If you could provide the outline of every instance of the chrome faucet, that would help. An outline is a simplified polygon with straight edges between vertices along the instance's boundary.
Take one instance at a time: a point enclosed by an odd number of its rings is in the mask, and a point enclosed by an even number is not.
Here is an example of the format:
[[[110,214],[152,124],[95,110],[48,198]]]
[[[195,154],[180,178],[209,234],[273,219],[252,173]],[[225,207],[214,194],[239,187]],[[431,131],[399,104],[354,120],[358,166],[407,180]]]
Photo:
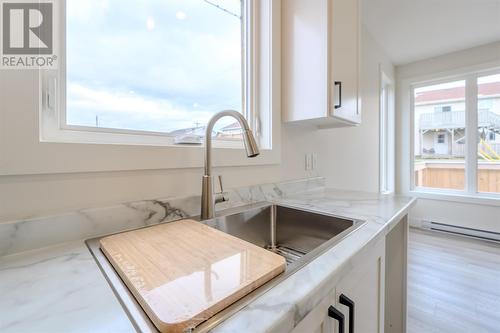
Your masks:
[[[247,156],[247,157],[252,158],[258,156],[260,153],[252,132],[245,118],[238,111],[228,110],[215,114],[210,120],[206,128],[205,143],[205,168],[204,175],[202,179],[201,215],[201,220],[213,219],[215,215],[215,204],[226,200],[224,197],[221,178],[219,176],[219,181],[221,189],[221,193],[214,195],[212,171],[211,159],[212,145],[212,135],[213,127],[220,118],[228,116],[235,118],[239,123],[243,131],[243,140]]]

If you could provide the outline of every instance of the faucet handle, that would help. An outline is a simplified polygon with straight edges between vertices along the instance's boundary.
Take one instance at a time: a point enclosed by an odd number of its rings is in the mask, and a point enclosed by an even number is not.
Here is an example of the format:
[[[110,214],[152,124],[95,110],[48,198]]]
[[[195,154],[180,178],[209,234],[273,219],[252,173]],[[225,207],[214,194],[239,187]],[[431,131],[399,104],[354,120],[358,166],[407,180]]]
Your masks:
[[[227,193],[225,193],[223,187],[222,177],[220,174],[218,177],[219,187],[220,185],[220,192],[216,193],[215,198],[215,203],[218,203],[225,202],[229,201],[229,198],[227,198]]]
[[[218,175],[218,180],[220,188],[220,193],[224,193],[223,185],[222,176],[223,175]]]

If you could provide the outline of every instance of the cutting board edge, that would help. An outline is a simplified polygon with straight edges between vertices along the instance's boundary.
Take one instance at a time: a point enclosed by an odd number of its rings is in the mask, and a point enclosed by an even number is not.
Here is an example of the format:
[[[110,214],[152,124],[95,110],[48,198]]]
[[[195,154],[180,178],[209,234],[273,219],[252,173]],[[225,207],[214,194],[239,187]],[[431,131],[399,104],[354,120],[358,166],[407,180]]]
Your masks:
[[[237,237],[223,232],[218,229],[212,228],[230,237],[252,245],[257,249],[265,250],[268,254],[273,255],[281,261],[281,264],[271,271],[263,275],[257,279],[231,294],[215,303],[209,308],[198,313],[191,318],[186,320],[180,320],[176,322],[167,322],[161,319],[151,307],[138,289],[133,284],[125,272],[123,272],[118,263],[113,259],[113,255],[106,250],[105,245],[106,240],[110,240],[122,234],[137,231],[133,230],[104,237],[99,241],[101,250],[105,255],[107,259],[133,296],[140,306],[160,332],[165,333],[183,333],[188,328],[196,327],[249,294],[272,280],[281,274],[286,270],[286,260],[281,256]],[[190,219],[178,220],[181,221],[189,220],[199,223],[201,222]],[[158,225],[148,227],[148,228],[158,226]],[[212,227],[203,224],[203,226]],[[173,223],[178,221],[168,222]]]
[[[262,276],[252,283],[249,283],[248,285],[216,303],[211,307],[215,310],[208,309],[197,314],[193,318],[176,322],[166,322],[156,315],[156,314],[143,297],[124,273],[112,260],[108,260],[120,277],[141,307],[147,314],[150,319],[159,331],[163,333],[183,333],[187,328],[192,327],[194,328],[217,314],[257,289],[274,279],[286,270],[286,261],[283,257],[283,264],[274,270]],[[196,317],[201,317],[203,313],[209,311],[214,313],[207,313],[203,319],[196,319]],[[101,248],[107,258],[109,254],[105,248]],[[226,299],[233,298],[230,302]]]
[[[286,270],[286,261],[284,261],[284,265],[278,267],[274,270],[264,275],[252,283],[249,283],[248,285],[216,303],[209,308],[197,314],[191,319],[180,321],[173,323],[168,323],[162,320],[155,315],[154,317],[158,319],[158,323],[154,325],[163,333],[183,333],[187,328],[191,327],[195,328],[204,322],[208,320],[217,314],[243,298],[257,289],[263,286],[278,276]],[[198,317],[202,317],[204,318],[196,319]],[[160,327],[166,328],[164,330],[160,328]],[[231,298],[233,300],[227,300]]]

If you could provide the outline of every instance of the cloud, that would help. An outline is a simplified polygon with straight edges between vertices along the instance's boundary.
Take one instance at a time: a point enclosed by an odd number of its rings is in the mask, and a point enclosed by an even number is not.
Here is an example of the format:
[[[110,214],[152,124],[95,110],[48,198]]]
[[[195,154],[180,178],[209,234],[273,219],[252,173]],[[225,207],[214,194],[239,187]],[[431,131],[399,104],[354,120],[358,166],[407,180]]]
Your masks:
[[[212,114],[223,109],[241,109],[241,44],[239,20],[202,0],[151,0],[139,2],[135,0],[85,0],[87,1],[68,1],[67,35],[68,91],[68,119],[85,120],[86,124],[98,113],[105,113],[109,119],[118,125],[131,128],[135,126],[156,127],[155,119],[168,120],[168,128],[177,129],[190,123],[207,121]],[[233,11],[239,9],[240,0],[217,0],[218,4]],[[186,13],[181,21],[175,16],[180,12]],[[120,115],[121,120],[112,120],[112,116]],[[129,91],[135,91],[132,97]]]
[[[208,111],[201,110],[195,105],[189,110],[173,105],[165,99],[145,98],[132,92],[126,93],[95,90],[91,88],[71,83],[67,86],[68,102],[67,108],[73,111],[68,114],[69,124],[75,125],[94,126],[98,116],[99,127],[103,127],[168,132],[181,128],[190,128],[196,123],[207,123],[213,113]],[[229,120],[224,122],[220,126],[227,124]]]

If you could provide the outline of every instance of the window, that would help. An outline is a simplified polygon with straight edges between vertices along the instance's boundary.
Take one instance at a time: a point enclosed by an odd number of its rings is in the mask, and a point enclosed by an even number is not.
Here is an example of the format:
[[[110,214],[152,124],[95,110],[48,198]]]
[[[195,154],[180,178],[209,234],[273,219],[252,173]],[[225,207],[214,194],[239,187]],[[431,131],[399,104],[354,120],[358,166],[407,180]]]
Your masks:
[[[417,189],[432,189],[436,191],[459,192],[470,194],[483,193],[491,194],[500,193],[500,143],[496,134],[500,133],[500,74],[489,75],[469,74],[458,80],[439,81],[435,83],[417,85],[413,86],[413,100],[412,104],[413,126],[413,187]],[[442,102],[448,103],[445,107]]]
[[[199,129],[203,128],[214,113],[221,110],[232,109],[242,112],[242,13],[240,0],[211,1],[205,0],[184,0],[172,1],[150,0],[138,2],[134,0],[88,0],[84,1],[68,1],[66,7],[66,60],[66,125],[170,133],[203,133]],[[228,122],[219,124],[220,128],[231,125],[232,120],[228,118]]]
[[[500,133],[500,74],[495,75],[481,76],[477,78],[477,97],[478,101],[477,114],[478,139],[477,170],[477,181],[478,191],[482,193],[500,193],[500,140],[496,140],[496,134]],[[485,104],[483,100],[489,100],[488,108],[484,108]]]
[[[380,110],[380,193],[392,193],[395,189],[395,133],[394,88],[392,81],[384,72],[381,72]]]
[[[461,190],[465,189],[465,148],[457,143],[465,140],[465,81],[461,80],[433,85],[428,85],[417,88],[414,91],[414,150],[415,186],[420,187]],[[451,105],[449,112],[433,112],[438,104],[450,99],[455,99],[456,111],[451,112]],[[447,108],[440,105],[439,109],[443,111]]]
[[[451,106],[437,106],[439,107],[435,107],[435,111],[438,112],[451,112],[452,108]]]
[[[39,132],[29,134],[36,137],[24,141],[26,145],[41,153],[32,157],[30,173],[92,172],[124,170],[146,170],[192,168],[202,167],[204,163],[202,144],[188,146],[177,144],[167,128],[162,132],[102,127],[95,127],[95,115],[89,119],[88,126],[66,124],[66,43],[72,43],[66,37],[67,9],[66,4],[77,2],[87,3],[87,1],[56,1],[55,15],[60,23],[54,38],[59,39],[60,51],[58,57],[59,65],[57,69],[46,69],[38,71],[39,103],[38,114]],[[242,37],[240,75],[243,81],[240,85],[241,108],[255,134],[261,153],[257,159],[248,159],[240,150],[244,149],[242,140],[229,140],[238,136],[233,122],[221,123],[213,134],[219,136],[224,135],[224,140],[214,140],[215,155],[214,166],[233,166],[266,165],[280,163],[281,155],[280,96],[279,92],[280,82],[280,5],[279,1],[245,0],[240,3],[243,28],[239,27]],[[90,16],[88,29],[92,31],[93,16],[99,17],[101,11],[125,11],[124,5],[135,6],[137,17],[141,16],[140,25],[155,30],[164,23],[161,18],[163,13],[173,13],[175,22],[186,23],[194,14],[185,8],[179,10],[186,14],[162,10],[163,6],[175,4],[182,6],[195,2],[180,0],[113,1],[94,1],[86,13]],[[197,5],[212,9],[217,13],[223,9],[228,9],[233,0],[209,0],[210,4],[203,0],[198,0]],[[137,20],[116,16],[118,20],[112,24],[130,30],[131,34],[124,37],[132,43],[134,35],[132,27]],[[146,63],[136,75],[151,75],[156,69],[156,63]],[[150,7],[156,5],[153,15],[155,19],[148,22],[143,10]],[[204,126],[194,116],[190,125]],[[139,57],[148,57],[148,50],[139,50]],[[207,84],[217,84],[218,77],[211,77]],[[143,91],[134,91],[131,95],[143,95]],[[98,124],[103,127],[103,119],[99,116]],[[122,57],[126,59],[129,55],[118,54],[116,58]],[[151,82],[152,87],[166,88]],[[119,4],[111,9],[111,4]],[[195,86],[190,91],[198,91]],[[120,70],[112,73],[119,75]],[[206,50],[207,56],[212,51]],[[185,97],[179,93],[178,97]]]
[[[438,144],[444,144],[445,142],[445,134],[438,134]]]
[[[89,1],[67,1],[62,11],[65,18],[65,52],[62,56],[62,71],[56,75],[58,84],[48,82],[48,95],[57,95],[55,90],[61,88],[59,104],[54,117],[44,116],[42,128],[42,140],[49,141],[107,143],[148,143],[175,144],[174,138],[186,136],[204,137],[206,123],[217,112],[230,109],[243,113],[254,130],[270,130],[270,124],[260,124],[261,120],[270,121],[270,116],[254,101],[260,92],[257,80],[260,74],[263,81],[268,73],[254,71],[253,60],[261,56],[252,11],[264,9],[253,4],[259,0],[178,0],[172,1],[148,0],[140,3],[130,0]],[[225,118],[218,122],[213,134],[218,139],[240,139],[240,126],[231,118]],[[259,138],[269,141],[270,133],[256,133]],[[259,34],[263,35],[270,27],[260,27]]]

